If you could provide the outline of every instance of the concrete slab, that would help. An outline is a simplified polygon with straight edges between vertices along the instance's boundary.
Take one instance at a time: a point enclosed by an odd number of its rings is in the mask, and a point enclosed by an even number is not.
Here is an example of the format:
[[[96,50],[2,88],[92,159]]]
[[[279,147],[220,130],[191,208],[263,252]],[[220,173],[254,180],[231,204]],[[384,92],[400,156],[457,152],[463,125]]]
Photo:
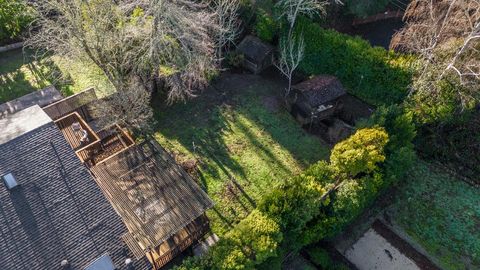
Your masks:
[[[360,270],[372,270],[376,269],[381,270],[420,270],[420,268],[409,258],[404,255],[398,249],[393,246],[384,238],[372,229],[369,229],[353,246],[346,250],[345,253],[346,258],[350,261]]]

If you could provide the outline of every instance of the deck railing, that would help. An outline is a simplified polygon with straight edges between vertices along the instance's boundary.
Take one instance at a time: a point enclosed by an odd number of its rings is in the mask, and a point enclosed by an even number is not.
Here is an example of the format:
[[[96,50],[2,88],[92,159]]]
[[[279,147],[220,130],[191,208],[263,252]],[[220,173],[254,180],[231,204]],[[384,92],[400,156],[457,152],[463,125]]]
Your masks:
[[[77,153],[82,150],[89,147],[91,145],[96,143],[100,141],[100,139],[97,135],[83,119],[77,112],[73,112],[55,121],[56,124],[62,132],[67,141],[71,146],[73,150]],[[81,140],[84,136],[83,132],[86,132],[86,140]],[[74,125],[79,125],[79,130],[75,130]]]
[[[187,227],[191,227],[195,226],[195,230],[189,234],[186,238],[177,243],[175,247],[163,254],[159,257],[154,260],[154,269],[159,269],[164,266],[169,262],[176,256],[187,249],[189,247],[197,240],[201,238],[209,229],[208,219],[204,218],[200,218],[202,223],[198,224],[193,223],[188,225]]]
[[[55,122],[64,135],[64,136],[81,161],[88,166],[92,166],[122,151],[135,144],[135,142],[131,136],[123,129],[119,125],[115,125],[109,128],[103,129],[96,133],[92,129],[77,112],[73,112],[55,121]],[[80,129],[75,130],[74,124]]]

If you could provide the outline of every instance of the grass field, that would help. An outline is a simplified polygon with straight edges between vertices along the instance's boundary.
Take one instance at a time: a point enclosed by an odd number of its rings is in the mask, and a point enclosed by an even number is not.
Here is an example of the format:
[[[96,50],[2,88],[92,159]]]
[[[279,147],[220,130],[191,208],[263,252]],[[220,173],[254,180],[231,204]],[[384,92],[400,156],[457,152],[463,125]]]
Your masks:
[[[29,93],[46,87],[53,84],[65,95],[70,95],[85,89],[91,86],[95,86],[99,95],[112,89],[111,85],[101,71],[90,64],[86,63],[69,61],[56,56],[46,57],[38,60],[34,58],[31,52],[19,49],[7,52],[0,53],[0,103],[8,101]]]
[[[444,269],[480,269],[480,190],[452,177],[437,169],[433,169],[424,163],[420,163],[414,169],[406,185],[399,188],[400,192],[396,201],[389,211],[396,222],[415,240],[427,250],[430,254],[438,259]]]
[[[276,98],[283,90],[283,84],[251,75],[225,74],[211,88],[198,97],[188,102],[168,107],[160,104],[155,105],[158,124],[156,138],[164,147],[177,154],[177,160],[197,159],[199,163],[198,178],[216,204],[215,209],[209,212],[213,230],[220,235],[249,213],[259,198],[274,186],[295,174],[314,162],[327,157],[330,149],[317,138],[307,134],[282,107],[283,103]]]

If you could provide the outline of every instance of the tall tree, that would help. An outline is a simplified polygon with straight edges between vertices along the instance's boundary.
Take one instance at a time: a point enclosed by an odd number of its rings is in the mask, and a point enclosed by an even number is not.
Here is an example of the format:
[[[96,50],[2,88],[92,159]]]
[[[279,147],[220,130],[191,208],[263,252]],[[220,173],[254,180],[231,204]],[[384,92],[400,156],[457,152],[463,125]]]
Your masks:
[[[113,84],[119,96],[135,87],[140,87],[149,93],[153,88],[157,79],[161,79],[168,90],[168,101],[182,100],[193,96],[207,85],[209,73],[217,68],[216,52],[218,47],[226,45],[231,39],[230,33],[234,28],[226,24],[230,23],[229,18],[219,19],[212,5],[192,0],[171,1],[161,0],[121,0],[117,1],[103,0],[74,0],[69,1],[45,0],[31,2],[37,13],[37,18],[35,23],[38,27],[33,30],[28,45],[48,53],[53,53],[72,59],[86,59],[96,64]],[[225,13],[237,12],[233,7],[227,6]],[[131,99],[112,99],[112,102],[121,100],[131,102]],[[113,107],[126,107],[132,104],[121,104]],[[220,3],[224,4],[224,0],[217,0],[213,5]],[[132,101],[144,102],[144,97]],[[142,113],[147,110],[134,110]],[[136,104],[138,109],[142,104]]]
[[[415,0],[410,3],[405,14],[406,26],[393,37],[391,48],[400,49],[415,53],[421,57],[422,64],[413,89],[421,94],[433,99],[443,96],[442,89],[445,85],[454,86],[454,95],[460,102],[459,107],[464,108],[479,100],[480,96],[480,0]]]
[[[288,85],[285,91],[285,98],[290,94],[293,75],[303,58],[305,47],[303,33],[295,33],[295,26],[298,16],[306,16],[325,15],[326,9],[327,1],[308,0],[281,0],[276,4],[280,12],[278,19],[283,21],[288,30],[286,34],[280,38],[280,54],[275,65],[278,69],[288,80]]]

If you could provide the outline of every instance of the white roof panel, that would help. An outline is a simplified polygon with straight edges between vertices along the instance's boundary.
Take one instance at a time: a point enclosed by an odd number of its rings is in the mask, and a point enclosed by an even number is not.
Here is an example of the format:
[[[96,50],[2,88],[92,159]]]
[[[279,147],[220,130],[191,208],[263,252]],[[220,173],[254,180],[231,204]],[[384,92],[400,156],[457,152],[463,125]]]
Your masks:
[[[48,123],[52,122],[52,119],[37,105],[32,106],[23,110],[7,116],[4,118],[0,119],[0,145],[10,141],[18,137],[42,126]]]

